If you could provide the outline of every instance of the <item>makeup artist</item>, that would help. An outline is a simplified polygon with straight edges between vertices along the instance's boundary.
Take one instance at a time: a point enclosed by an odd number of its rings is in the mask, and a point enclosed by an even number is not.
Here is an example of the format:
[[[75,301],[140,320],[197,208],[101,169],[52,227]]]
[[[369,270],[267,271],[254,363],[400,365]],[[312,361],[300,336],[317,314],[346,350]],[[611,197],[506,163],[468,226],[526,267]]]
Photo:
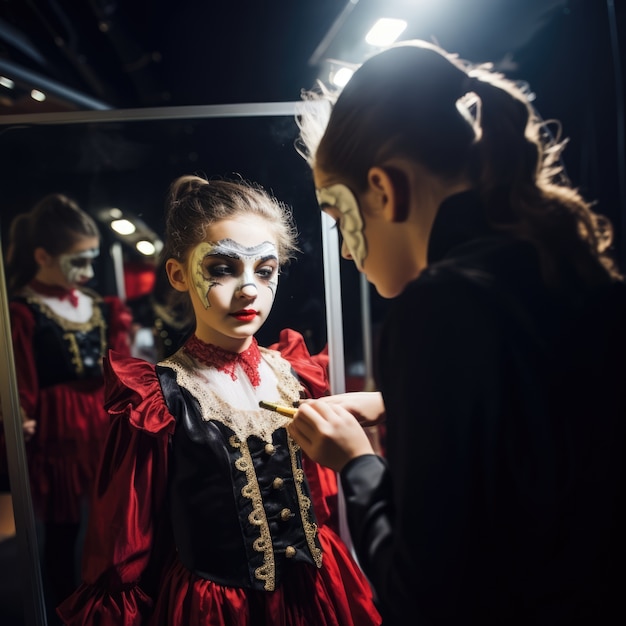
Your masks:
[[[367,59],[340,93],[322,89],[306,93],[297,119],[301,129],[299,148],[310,164],[320,208],[335,220],[343,236],[343,252],[384,297],[392,300],[380,337],[377,381],[380,392],[305,401],[286,428],[308,456],[340,473],[352,538],[358,558],[381,600],[385,626],[404,624],[500,626],[626,624],[626,299],[624,281],[611,256],[612,227],[566,178],[560,156],[565,143],[555,141],[531,103],[531,93],[485,66],[476,66],[425,41],[400,43]],[[361,425],[386,418],[386,458],[375,455]]]

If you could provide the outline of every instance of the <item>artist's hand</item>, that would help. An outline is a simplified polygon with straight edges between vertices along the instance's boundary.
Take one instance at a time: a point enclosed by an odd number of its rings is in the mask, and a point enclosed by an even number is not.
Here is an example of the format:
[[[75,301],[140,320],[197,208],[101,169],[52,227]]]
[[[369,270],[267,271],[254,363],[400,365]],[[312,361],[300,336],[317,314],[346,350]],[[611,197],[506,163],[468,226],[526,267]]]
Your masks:
[[[287,426],[288,433],[301,447],[305,454],[315,461],[338,472],[352,459],[365,454],[375,454],[370,441],[362,427],[352,414],[340,404],[325,402],[320,399],[308,401],[300,406],[297,412]]]
[[[363,427],[368,427],[375,426],[384,422],[386,417],[384,404],[380,392],[351,392],[322,397],[314,401],[321,402],[343,407],[353,415]],[[302,400],[300,405],[313,401],[311,400]]]
[[[28,442],[35,435],[37,423],[36,420],[29,418],[25,411],[23,407],[20,407],[20,412],[22,428],[23,437],[25,442]],[[2,408],[0,404],[0,422],[3,420]]]
[[[22,429],[23,433],[24,441],[27,442],[33,437],[36,432],[36,428],[37,424],[36,420],[30,420],[30,419],[22,422]]]
[[[20,407],[23,437],[25,442],[28,442],[34,435],[36,431],[37,421],[29,417],[23,407]]]

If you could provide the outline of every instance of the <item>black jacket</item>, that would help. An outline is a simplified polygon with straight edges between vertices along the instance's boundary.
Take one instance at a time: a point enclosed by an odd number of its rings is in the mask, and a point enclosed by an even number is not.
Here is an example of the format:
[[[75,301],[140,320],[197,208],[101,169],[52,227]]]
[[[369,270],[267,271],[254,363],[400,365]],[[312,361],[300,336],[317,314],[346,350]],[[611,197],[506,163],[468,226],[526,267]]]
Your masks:
[[[475,196],[467,192],[447,200],[439,211],[429,244],[429,267],[393,302],[379,338],[377,379],[386,407],[386,461],[372,455],[355,459],[341,472],[342,486],[347,500],[350,529],[360,563],[376,589],[389,626],[410,615],[413,624],[547,625],[624,623],[626,602],[625,548],[626,356],[626,297],[623,283],[591,289],[573,281],[557,290],[545,286],[534,247],[488,229]]]

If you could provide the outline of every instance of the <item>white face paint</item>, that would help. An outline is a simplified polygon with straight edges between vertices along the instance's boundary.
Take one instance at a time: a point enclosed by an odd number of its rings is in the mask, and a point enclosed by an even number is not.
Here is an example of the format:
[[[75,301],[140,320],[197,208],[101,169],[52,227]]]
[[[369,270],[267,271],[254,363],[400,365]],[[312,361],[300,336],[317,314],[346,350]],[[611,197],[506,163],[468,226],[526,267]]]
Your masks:
[[[68,283],[76,285],[84,284],[94,276],[94,272],[92,264],[95,258],[99,257],[99,248],[93,248],[79,252],[68,254],[63,254],[59,256],[59,266],[64,276]]]
[[[271,294],[271,302],[274,299],[278,281],[278,253],[274,244],[267,241],[252,247],[245,247],[231,239],[224,239],[217,242],[204,242],[197,245],[190,256],[190,266],[194,287],[205,309],[211,307],[210,295],[212,290],[219,287],[220,291],[219,297],[220,301],[230,301],[238,292],[249,298]]]
[[[364,224],[356,198],[350,189],[342,184],[336,184],[315,190],[321,210],[333,208],[340,212],[339,227],[345,244],[357,268],[362,271],[364,262],[367,255],[367,246],[363,230]]]

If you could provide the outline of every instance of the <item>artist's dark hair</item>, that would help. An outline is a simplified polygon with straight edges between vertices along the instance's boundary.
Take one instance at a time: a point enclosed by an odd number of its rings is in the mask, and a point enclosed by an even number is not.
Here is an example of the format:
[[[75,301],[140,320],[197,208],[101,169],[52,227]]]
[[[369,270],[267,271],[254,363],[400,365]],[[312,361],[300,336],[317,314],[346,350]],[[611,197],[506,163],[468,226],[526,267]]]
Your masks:
[[[83,238],[101,237],[94,219],[73,200],[61,193],[52,193],[42,198],[29,212],[17,215],[10,225],[6,259],[7,291],[12,294],[28,284],[35,276],[38,270],[38,266],[35,260],[34,253],[37,248],[42,248],[52,256],[58,256],[65,253]]]
[[[184,263],[192,249],[206,238],[207,229],[214,223],[234,217],[255,215],[264,218],[275,231],[279,264],[283,266],[292,260],[297,250],[297,231],[291,209],[284,203],[279,201],[259,184],[244,180],[213,179],[209,180],[198,175],[183,175],[174,180],[171,184],[166,197],[165,208],[165,241],[161,256],[162,261],[172,258]],[[180,307],[179,291],[172,294],[171,302],[173,306]]]
[[[419,163],[444,180],[466,177],[481,196],[492,225],[536,245],[547,282],[558,282],[565,274],[573,272],[589,283],[599,283],[619,278],[619,273],[608,253],[613,234],[610,222],[596,213],[564,176],[560,155],[566,143],[548,133],[548,126],[532,107],[529,91],[486,66],[474,66],[428,42],[412,41],[396,45],[370,58],[361,65],[341,92],[322,87],[305,93],[296,120],[301,130],[296,147],[312,166],[336,177],[357,192],[365,190],[368,169],[393,157],[403,157]]]

